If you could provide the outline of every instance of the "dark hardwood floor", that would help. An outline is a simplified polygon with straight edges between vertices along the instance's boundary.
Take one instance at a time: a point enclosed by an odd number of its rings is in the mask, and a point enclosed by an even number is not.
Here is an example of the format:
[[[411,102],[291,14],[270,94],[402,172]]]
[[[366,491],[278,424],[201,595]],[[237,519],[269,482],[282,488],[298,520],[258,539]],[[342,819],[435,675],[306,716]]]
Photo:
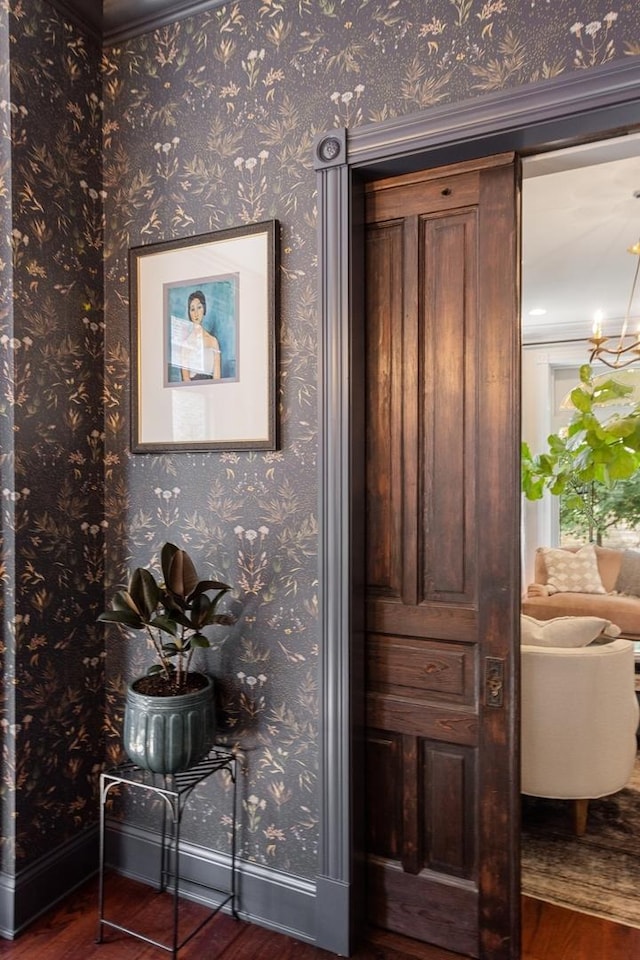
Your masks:
[[[158,960],[169,953],[116,931],[106,929],[104,942],[97,945],[97,882],[93,880],[39,919],[15,941],[0,940],[0,957],[10,960]],[[640,931],[529,899],[523,898],[523,960],[632,960],[640,955]],[[336,955],[225,915],[218,915],[178,952],[180,960],[330,960]],[[157,895],[150,887],[125,879],[111,877],[107,887],[106,916],[162,940],[166,939],[170,928],[170,912],[162,910],[164,895]],[[427,947],[417,942],[374,931],[370,940],[355,953],[354,960],[460,960],[459,956],[446,951]],[[181,907],[181,936],[193,928],[204,914],[202,907],[183,900]]]

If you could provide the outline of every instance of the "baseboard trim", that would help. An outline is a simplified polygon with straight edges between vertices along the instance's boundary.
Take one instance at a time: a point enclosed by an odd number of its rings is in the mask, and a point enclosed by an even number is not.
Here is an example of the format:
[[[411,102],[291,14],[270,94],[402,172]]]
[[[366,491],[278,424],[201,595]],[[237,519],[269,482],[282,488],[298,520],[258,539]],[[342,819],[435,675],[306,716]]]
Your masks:
[[[328,877],[318,876],[317,881],[316,946],[341,956],[349,956],[352,949],[351,939],[355,929],[350,914],[351,902],[349,884]]]
[[[96,872],[98,867],[98,828],[92,827],[14,876],[0,872],[0,937],[11,941],[39,916],[67,896]],[[238,912],[243,919],[302,941],[314,944],[324,940],[322,922],[318,931],[316,886],[314,882],[239,859],[237,870]],[[160,835],[128,825],[112,822],[106,829],[107,864],[127,877],[153,885],[157,883],[160,860]],[[183,841],[181,847],[181,892],[186,897],[213,907],[216,901],[215,890],[228,890],[230,881],[230,857]]]
[[[286,874],[243,860],[237,860],[238,913],[245,920],[308,943],[316,943],[316,886],[314,882]],[[109,867],[128,877],[152,885],[157,884],[160,866],[160,835],[126,824],[113,822],[107,825],[105,837],[106,862]],[[216,903],[215,890],[228,890],[230,885],[230,856],[181,841],[180,850],[181,895],[212,907]]]
[[[0,872],[0,937],[12,940],[39,916],[68,895],[97,871],[98,863],[98,829],[95,825],[14,875]]]

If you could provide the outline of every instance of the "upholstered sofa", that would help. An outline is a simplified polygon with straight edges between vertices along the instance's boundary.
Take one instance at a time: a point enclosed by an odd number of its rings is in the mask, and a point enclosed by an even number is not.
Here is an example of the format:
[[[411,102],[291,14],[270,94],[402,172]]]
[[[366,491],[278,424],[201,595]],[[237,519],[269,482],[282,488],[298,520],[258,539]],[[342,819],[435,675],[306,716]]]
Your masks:
[[[547,620],[558,617],[575,616],[596,616],[610,621],[620,627],[621,636],[640,642],[640,578],[635,582],[636,571],[640,571],[640,553],[601,547],[595,545],[579,548],[589,562],[589,551],[594,551],[597,574],[591,578],[579,578],[574,582],[580,589],[573,589],[570,577],[564,582],[549,575],[546,561],[556,560],[563,550],[538,547],[536,551],[535,560],[534,582],[528,586],[522,604],[522,613],[538,620]],[[578,548],[566,548],[567,552],[577,557]],[[632,595],[632,590],[637,590],[638,595]]]

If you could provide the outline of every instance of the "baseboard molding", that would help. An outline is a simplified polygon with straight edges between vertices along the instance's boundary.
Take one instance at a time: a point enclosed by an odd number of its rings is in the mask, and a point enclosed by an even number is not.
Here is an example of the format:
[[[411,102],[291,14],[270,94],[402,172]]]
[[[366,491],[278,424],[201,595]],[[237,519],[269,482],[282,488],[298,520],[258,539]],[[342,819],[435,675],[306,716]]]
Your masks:
[[[315,945],[323,949],[342,956],[349,956],[352,949],[351,939],[360,928],[354,924],[350,915],[351,904],[350,889],[348,884],[327,877],[317,876],[316,940]]]
[[[98,867],[98,828],[92,827],[14,876],[0,872],[0,938],[12,940],[39,916],[67,896],[96,872]],[[318,899],[316,895],[316,883],[239,859],[237,869],[238,913],[245,920],[305,942],[324,946],[328,930],[334,930],[340,912],[333,896],[328,898],[332,904],[331,917],[323,910],[324,919],[318,916]],[[128,877],[153,885],[157,884],[160,860],[160,835],[125,824],[111,822],[106,829],[106,857],[108,866]],[[216,905],[215,890],[228,890],[230,882],[230,857],[183,841],[181,847],[181,892],[184,896],[207,905]],[[342,923],[338,923],[339,930],[329,938],[336,951],[343,953],[344,934]]]
[[[0,938],[13,939],[40,915],[66,896],[96,872],[98,865],[98,827],[92,827],[14,875],[0,872]]]
[[[316,943],[316,886],[314,882],[286,874],[238,859],[237,868],[238,913],[245,920],[309,943]],[[128,877],[153,885],[158,883],[160,864],[160,835],[125,824],[113,822],[107,825],[105,838],[106,862],[109,867]],[[180,853],[181,895],[212,907],[216,902],[215,890],[228,890],[230,886],[230,857],[222,854],[181,841]]]

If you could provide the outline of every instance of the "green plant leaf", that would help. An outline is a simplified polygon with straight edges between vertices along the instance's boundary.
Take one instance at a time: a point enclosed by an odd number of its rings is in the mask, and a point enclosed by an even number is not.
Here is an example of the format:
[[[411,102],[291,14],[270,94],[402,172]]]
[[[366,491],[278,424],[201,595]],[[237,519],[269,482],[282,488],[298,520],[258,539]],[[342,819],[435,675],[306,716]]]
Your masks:
[[[227,614],[215,614],[216,607],[221,597],[232,588],[227,584],[216,580],[199,580],[193,563],[187,552],[170,543],[165,543],[161,550],[160,562],[164,579],[160,584],[150,570],[140,567],[133,571],[127,590],[117,590],[112,602],[112,609],[99,615],[98,619],[146,631],[145,645],[150,638],[154,646],[157,662],[148,670],[150,674],[172,674],[180,683],[189,672],[192,651],[197,647],[207,648],[211,643],[201,629],[211,624],[232,624],[235,619]]]
[[[139,613],[129,593],[125,590],[121,590],[116,593],[112,599],[112,608],[115,610],[133,611],[139,614]]]
[[[212,608],[212,604],[206,593],[200,593],[195,596],[191,605],[191,622],[194,628],[198,629],[207,623],[207,618]]]
[[[184,612],[177,607],[174,607],[168,616],[174,623],[185,629],[192,629],[194,628],[190,617]]]
[[[193,592],[194,597],[204,592],[215,590],[220,591],[221,596],[232,588],[227,584],[219,581],[211,580],[204,580],[199,582]]]
[[[168,564],[167,573],[165,579],[165,585],[174,597],[185,599],[189,598],[198,585],[198,576],[192,560],[184,550],[176,549]]]
[[[139,567],[134,570],[130,582],[128,592],[143,620],[148,622],[157,609],[161,596],[159,587],[152,573],[144,568]]]
[[[570,397],[574,412],[566,428],[548,437],[546,450],[537,456],[533,455],[528,445],[523,443],[521,486],[526,497],[531,500],[539,499],[545,490],[561,498],[561,517],[570,517],[574,528],[583,531],[591,538],[600,538],[604,529],[627,515],[621,483],[629,484],[640,477],[640,405],[635,405],[625,414],[616,414],[604,420],[593,409],[628,396],[633,389],[609,376],[594,381],[592,368],[586,363],[580,369],[580,386],[571,391]]]
[[[169,573],[173,556],[177,553],[179,548],[174,543],[166,542],[161,549],[161,567],[165,584],[167,584],[169,577]]]
[[[173,636],[176,636],[178,632],[178,627],[175,620],[171,617],[166,615],[161,614],[155,617],[154,617],[150,625],[160,630]]]
[[[145,626],[139,615],[129,610],[114,610],[104,612],[99,615],[97,619],[104,622],[116,622],[130,627],[136,629],[141,629]]]
[[[549,488],[551,493],[557,496],[561,495],[564,491],[567,483],[565,475],[561,475],[556,478]]]
[[[621,449],[618,453],[615,459],[611,463],[609,469],[609,474],[612,480],[628,479],[633,476],[638,468],[638,458],[633,452]]]
[[[570,396],[571,402],[576,409],[584,413],[590,412],[592,407],[592,396],[582,387],[576,387],[571,392]]]
[[[205,648],[210,648],[210,642],[207,637],[200,633],[196,633],[190,637],[190,644],[192,647]]]

